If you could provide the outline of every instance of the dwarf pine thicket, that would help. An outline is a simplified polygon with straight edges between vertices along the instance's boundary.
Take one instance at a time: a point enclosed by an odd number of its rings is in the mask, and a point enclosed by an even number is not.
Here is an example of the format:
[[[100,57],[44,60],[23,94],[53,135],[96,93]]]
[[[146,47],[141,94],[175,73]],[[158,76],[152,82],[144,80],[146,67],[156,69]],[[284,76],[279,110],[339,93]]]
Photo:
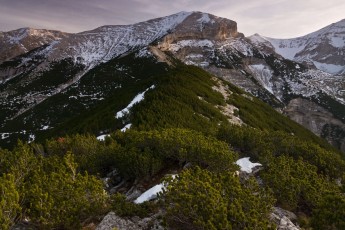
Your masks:
[[[345,162],[343,157],[325,142],[256,99],[252,100],[242,96],[246,93],[228,84],[232,93],[229,101],[239,108],[238,116],[248,125],[239,126],[230,124],[225,116],[214,106],[226,104],[222,95],[211,88],[216,82],[212,81],[212,76],[196,67],[179,66],[174,70],[154,78],[155,90],[148,91],[143,102],[134,106],[126,118],[117,123],[131,121],[133,127],[125,132],[114,132],[103,141],[99,141],[91,134],[76,134],[62,135],[58,130],[45,140],[29,144],[19,142],[12,150],[0,149],[0,225],[2,229],[9,229],[15,224],[25,219],[35,227],[45,229],[57,228],[68,229],[77,229],[112,210],[121,216],[148,216],[160,209],[165,209],[164,224],[169,227],[189,229],[265,229],[276,227],[267,220],[273,206],[279,206],[296,213],[299,218],[298,222],[302,227],[318,229],[344,229],[345,200],[344,196]],[[182,171],[169,185],[158,202],[146,202],[142,204],[129,203],[122,194],[109,195],[105,192],[101,178],[115,168],[126,181],[133,181],[151,177],[170,167],[177,168]],[[258,173],[263,182],[259,184],[251,175],[247,180],[241,180],[233,174],[239,168],[233,163],[240,157],[248,156],[262,164],[264,168]],[[91,133],[95,131],[86,119],[81,121]],[[191,168],[182,170],[185,163],[191,163]],[[103,113],[95,113],[93,117],[100,118]]]

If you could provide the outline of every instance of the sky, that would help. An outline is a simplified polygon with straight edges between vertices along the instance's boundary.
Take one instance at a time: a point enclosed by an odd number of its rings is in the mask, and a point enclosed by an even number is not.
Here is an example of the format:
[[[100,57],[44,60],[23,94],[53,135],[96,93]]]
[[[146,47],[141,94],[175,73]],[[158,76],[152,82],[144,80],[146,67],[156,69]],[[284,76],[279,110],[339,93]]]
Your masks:
[[[339,21],[345,18],[345,0],[0,0],[0,31],[7,31],[25,27],[60,30],[66,32],[80,32],[93,29],[103,25],[119,25],[130,24],[168,15],[183,11],[198,11],[210,13],[220,17],[224,17],[236,21],[238,25],[238,31],[244,33],[246,37],[256,33],[265,36],[279,38],[291,38],[301,36],[317,30],[332,23]]]

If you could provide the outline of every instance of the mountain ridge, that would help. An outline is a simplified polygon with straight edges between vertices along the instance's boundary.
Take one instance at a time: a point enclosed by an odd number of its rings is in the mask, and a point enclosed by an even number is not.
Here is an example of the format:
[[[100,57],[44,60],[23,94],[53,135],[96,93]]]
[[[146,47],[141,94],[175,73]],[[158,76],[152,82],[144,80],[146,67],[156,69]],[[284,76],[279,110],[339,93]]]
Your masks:
[[[4,108],[3,119],[9,121],[32,109],[52,96],[66,93],[72,86],[76,87],[88,73],[99,66],[134,53],[138,57],[148,57],[173,65],[174,57],[188,65],[196,65],[217,76],[234,84],[267,102],[279,110],[283,112],[292,99],[300,98],[312,101],[315,107],[320,106],[328,111],[335,117],[328,117],[335,124],[324,124],[325,130],[331,128],[345,130],[345,126],[338,125],[345,122],[345,113],[342,109],[345,101],[344,89],[345,75],[336,76],[317,70],[314,66],[289,59],[275,52],[273,45],[267,40],[252,41],[251,37],[247,38],[237,30],[237,23],[231,20],[200,12],[182,12],[172,15],[130,25],[110,26],[103,26],[95,29],[74,34],[58,39],[0,64],[0,72],[2,96],[0,101]],[[313,122],[302,124],[320,136],[327,132],[321,127],[314,127]],[[345,135],[335,142],[333,136],[329,141],[337,144],[338,148],[345,150]],[[291,106],[284,112],[298,121],[303,121],[290,112],[297,106]],[[316,121],[318,116],[316,111],[315,114],[308,114]],[[11,100],[16,100],[16,106],[12,104]],[[42,81],[44,85],[37,85]],[[299,100],[302,104],[305,100]]]
[[[26,28],[22,28],[6,32],[0,32],[0,63],[15,57],[26,53],[34,49],[60,39],[67,37],[69,33],[53,30],[42,29]]]

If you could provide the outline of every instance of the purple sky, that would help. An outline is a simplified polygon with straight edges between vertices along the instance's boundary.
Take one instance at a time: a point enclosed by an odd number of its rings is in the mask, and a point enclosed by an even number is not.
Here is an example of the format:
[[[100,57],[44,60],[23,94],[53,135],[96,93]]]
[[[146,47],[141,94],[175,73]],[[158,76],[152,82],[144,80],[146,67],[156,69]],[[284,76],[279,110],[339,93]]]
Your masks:
[[[109,25],[130,24],[176,13],[182,11],[200,11],[231,19],[238,23],[238,30],[247,36],[257,33],[262,35],[271,37],[284,38],[301,36],[319,29],[325,26],[345,18],[345,0],[247,0],[243,1],[239,0],[122,0],[0,0],[0,31],[6,31],[25,27],[54,29],[69,32],[79,32],[92,29],[104,25]]]

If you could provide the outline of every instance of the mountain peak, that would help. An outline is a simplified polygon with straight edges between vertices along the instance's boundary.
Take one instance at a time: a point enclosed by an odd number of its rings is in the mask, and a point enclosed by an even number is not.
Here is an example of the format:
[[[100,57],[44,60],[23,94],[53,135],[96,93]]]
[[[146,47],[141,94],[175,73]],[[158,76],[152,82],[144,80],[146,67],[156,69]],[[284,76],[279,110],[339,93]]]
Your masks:
[[[202,39],[218,41],[223,41],[230,38],[234,38],[243,35],[237,31],[237,23],[234,21],[228,19],[215,16],[214,15],[202,12],[195,11],[189,14],[180,24],[179,23],[171,33],[164,37],[163,41],[161,45],[168,47],[172,43],[184,40],[191,40]]]
[[[335,26],[338,27],[343,27],[344,29],[345,25],[345,19],[343,19],[339,21],[331,24],[330,26],[335,27]]]
[[[27,27],[5,32],[0,32],[0,63],[15,57],[19,55],[24,54],[34,49],[51,43],[52,42],[69,36],[70,34],[59,31],[43,29],[36,29]]]

